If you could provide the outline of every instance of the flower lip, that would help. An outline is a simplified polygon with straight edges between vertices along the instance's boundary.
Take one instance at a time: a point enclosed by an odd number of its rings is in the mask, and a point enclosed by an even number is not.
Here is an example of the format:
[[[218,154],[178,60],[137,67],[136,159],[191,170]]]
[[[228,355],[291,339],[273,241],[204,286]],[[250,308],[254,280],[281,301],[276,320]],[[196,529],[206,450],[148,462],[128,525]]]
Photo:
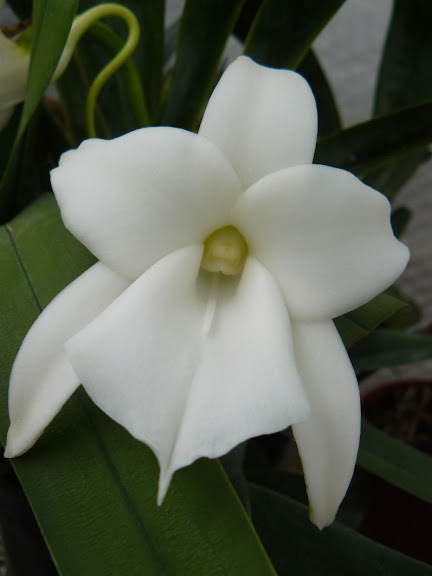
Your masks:
[[[207,237],[204,243],[204,251],[201,263],[201,266],[204,270],[215,273],[220,272],[226,275],[231,276],[240,274],[243,270],[248,252],[248,246],[244,238],[237,228],[230,226],[226,226],[215,231]]]

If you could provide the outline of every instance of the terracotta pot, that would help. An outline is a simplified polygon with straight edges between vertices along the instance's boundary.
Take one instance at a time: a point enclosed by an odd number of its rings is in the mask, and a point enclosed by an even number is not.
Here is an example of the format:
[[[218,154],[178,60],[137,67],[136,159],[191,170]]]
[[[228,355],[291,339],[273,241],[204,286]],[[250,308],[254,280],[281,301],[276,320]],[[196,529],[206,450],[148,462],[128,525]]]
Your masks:
[[[430,536],[430,524],[432,516],[432,505],[428,504],[371,474],[362,471],[361,481],[369,485],[374,493],[374,498],[360,528],[361,533],[385,545],[432,565],[432,550]],[[432,380],[424,379],[412,379],[382,383],[361,393],[363,417],[390,435],[408,443],[427,453],[432,453]]]

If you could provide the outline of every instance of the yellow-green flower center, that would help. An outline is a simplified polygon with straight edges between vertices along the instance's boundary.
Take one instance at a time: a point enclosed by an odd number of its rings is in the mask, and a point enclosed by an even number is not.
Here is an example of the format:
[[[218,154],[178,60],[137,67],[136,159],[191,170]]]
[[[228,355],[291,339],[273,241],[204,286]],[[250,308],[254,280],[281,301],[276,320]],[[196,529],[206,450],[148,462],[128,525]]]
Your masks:
[[[248,247],[244,238],[238,230],[232,226],[228,226],[217,230],[208,236],[204,243],[204,251],[201,263],[201,267],[205,270],[211,272],[220,272],[226,275],[233,276],[241,273],[243,269],[248,252]]]

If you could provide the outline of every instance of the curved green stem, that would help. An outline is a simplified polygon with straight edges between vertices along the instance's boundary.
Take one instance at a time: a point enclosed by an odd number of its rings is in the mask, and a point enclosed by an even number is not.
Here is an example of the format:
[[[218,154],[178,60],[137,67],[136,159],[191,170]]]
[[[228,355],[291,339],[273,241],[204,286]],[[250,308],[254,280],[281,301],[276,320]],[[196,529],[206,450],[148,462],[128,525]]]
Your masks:
[[[146,127],[150,125],[150,121],[147,104],[140,77],[137,68],[133,59],[130,58],[125,61],[122,69],[124,82],[129,98],[137,125],[137,127]],[[108,26],[100,22],[96,22],[87,32],[109,51],[116,53],[120,51],[123,44],[122,39]]]
[[[102,18],[116,16],[124,20],[129,30],[128,37],[125,44],[117,54],[101,71],[94,80],[89,90],[86,103],[86,128],[89,137],[96,137],[94,116],[96,101],[101,89],[106,82],[131,55],[137,46],[140,34],[140,29],[138,21],[133,12],[120,4],[110,3],[106,3],[93,7],[82,14],[75,19],[68,42],[69,45],[74,45],[89,27]]]

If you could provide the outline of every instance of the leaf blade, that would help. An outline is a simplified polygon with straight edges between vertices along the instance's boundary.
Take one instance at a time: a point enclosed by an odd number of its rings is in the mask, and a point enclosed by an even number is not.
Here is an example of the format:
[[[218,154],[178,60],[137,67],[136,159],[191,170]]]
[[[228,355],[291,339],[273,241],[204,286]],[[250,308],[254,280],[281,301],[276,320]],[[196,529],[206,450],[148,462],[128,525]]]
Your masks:
[[[418,362],[424,361],[432,358],[432,336],[395,330],[379,329],[357,344],[350,352],[350,357],[354,367],[357,372],[361,372],[375,370],[386,367],[391,367]]]
[[[373,300],[353,311],[335,319],[334,321],[337,328],[346,348],[350,348],[358,341],[366,336],[381,324],[406,308],[408,304],[386,292],[375,297]]]
[[[255,525],[274,563],[279,576],[290,576],[294,574],[301,574],[305,576],[364,576],[365,574],[401,576],[431,576],[432,567],[380,545],[350,529],[337,523],[333,524],[321,532],[309,522],[307,507],[289,498],[262,487],[251,484],[250,488],[253,514]]]
[[[348,128],[318,140],[314,162],[320,164],[328,165],[348,170],[359,175],[365,174],[369,171],[404,157],[432,141],[432,99],[421,104],[405,108],[397,111]]]
[[[430,62],[432,55],[432,38],[430,34],[429,23],[432,17],[432,5],[428,2],[418,1],[394,0],[392,16],[382,56],[375,95],[374,114],[384,114],[403,107],[419,103],[432,97],[432,77],[430,73]],[[395,163],[377,172],[370,173],[367,178],[368,184],[379,189],[389,197],[393,197],[396,193],[409,179],[420,165],[431,156],[429,151],[426,149],[415,152],[402,162]]]
[[[203,2],[199,0],[187,0],[180,22],[177,47],[177,56],[166,97],[165,105],[160,124],[190,129],[196,129],[201,113],[213,87],[224,48],[240,13],[244,0],[220,0],[216,2]]]
[[[361,438],[358,459],[358,465],[386,481],[427,502],[432,503],[432,458],[424,453],[417,450],[386,434],[363,420]]]
[[[285,0],[268,0],[263,2],[256,16],[245,43],[244,53],[260,64],[271,67],[295,69],[310,48],[315,38],[346,0],[328,0],[324,1],[314,0],[293,0],[289,2]]]

